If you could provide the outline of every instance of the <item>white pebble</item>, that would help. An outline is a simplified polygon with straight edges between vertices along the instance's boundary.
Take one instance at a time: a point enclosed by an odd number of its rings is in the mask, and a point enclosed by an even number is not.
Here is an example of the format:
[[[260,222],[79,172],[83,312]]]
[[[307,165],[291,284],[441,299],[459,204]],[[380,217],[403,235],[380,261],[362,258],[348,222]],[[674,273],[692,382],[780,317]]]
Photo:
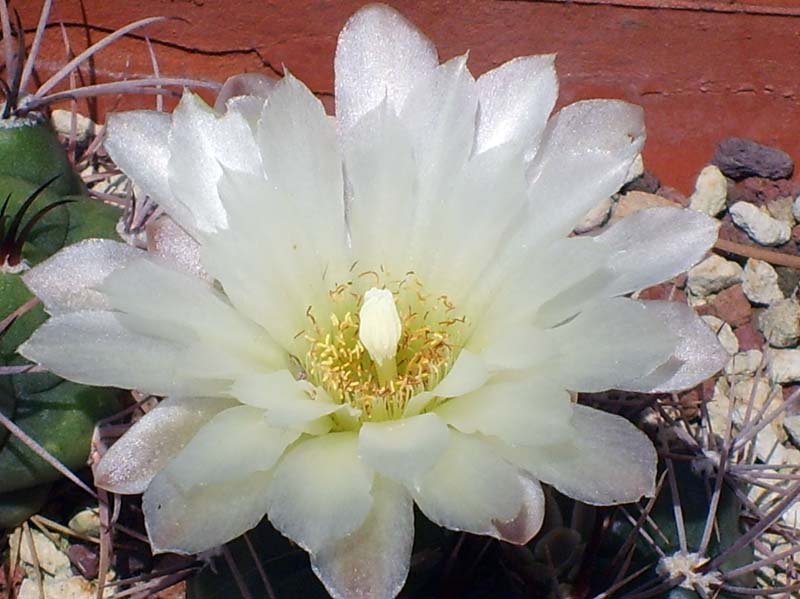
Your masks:
[[[775,219],[767,213],[758,209],[755,205],[747,202],[740,201],[731,206],[729,210],[734,223],[746,232],[756,242],[765,246],[777,246],[788,242],[791,236],[791,226],[787,222]]]
[[[742,284],[743,292],[751,303],[767,305],[784,298],[783,294],[778,284],[778,276],[776,271],[769,263],[759,260],[750,258],[747,262],[743,271]]]
[[[691,294],[697,296],[705,296],[722,290],[742,280],[743,270],[738,263],[726,260],[717,254],[712,254],[687,272],[687,287]]]
[[[694,192],[690,198],[690,208],[697,211],[702,212],[710,216],[715,216],[725,209],[727,194],[727,180],[718,167],[711,165],[707,165],[700,173],[696,181]]]

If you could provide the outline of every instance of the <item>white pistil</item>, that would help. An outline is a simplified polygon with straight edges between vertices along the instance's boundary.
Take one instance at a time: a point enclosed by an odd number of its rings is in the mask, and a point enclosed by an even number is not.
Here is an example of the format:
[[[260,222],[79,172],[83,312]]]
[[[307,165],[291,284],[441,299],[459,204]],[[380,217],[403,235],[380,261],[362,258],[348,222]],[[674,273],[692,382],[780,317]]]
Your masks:
[[[397,352],[397,346],[402,333],[402,326],[392,293],[385,289],[370,288],[364,295],[364,300],[359,313],[359,339],[369,354],[376,367],[379,382],[383,385],[395,378],[397,373],[395,357]]]

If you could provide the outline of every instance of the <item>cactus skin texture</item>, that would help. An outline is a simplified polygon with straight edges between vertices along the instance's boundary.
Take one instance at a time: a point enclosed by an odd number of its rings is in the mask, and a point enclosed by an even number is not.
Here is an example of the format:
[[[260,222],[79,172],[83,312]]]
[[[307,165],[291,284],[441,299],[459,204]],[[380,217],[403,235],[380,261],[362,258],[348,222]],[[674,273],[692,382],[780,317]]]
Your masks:
[[[63,196],[81,194],[85,192],[85,187],[78,174],[74,172],[72,165],[58,137],[47,119],[39,113],[31,113],[23,117],[16,117],[0,120],[0,175],[11,176],[39,185],[45,182],[54,176],[59,176],[49,188],[53,193]]]
[[[66,245],[91,237],[117,238],[115,228],[121,211],[83,195],[85,188],[48,122],[35,119],[34,125],[0,127],[0,206],[5,205],[0,232],[0,266],[0,294],[0,322],[34,298],[21,279],[22,272],[12,272],[39,263]],[[68,468],[77,469],[86,466],[95,422],[119,410],[118,391],[75,384],[48,373],[16,373],[0,377],[0,411]],[[4,428],[0,426],[0,528],[14,527],[37,511],[46,500],[50,483],[59,478],[60,474]],[[27,362],[16,353],[16,348],[48,317],[39,303],[14,319],[0,335],[0,366],[21,366]],[[15,231],[11,231],[15,218],[18,222]]]

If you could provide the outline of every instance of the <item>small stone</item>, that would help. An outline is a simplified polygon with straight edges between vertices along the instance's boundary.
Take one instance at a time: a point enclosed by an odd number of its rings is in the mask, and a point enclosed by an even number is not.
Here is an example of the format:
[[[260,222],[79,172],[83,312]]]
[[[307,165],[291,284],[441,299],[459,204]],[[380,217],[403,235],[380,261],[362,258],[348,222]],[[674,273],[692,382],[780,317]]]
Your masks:
[[[758,326],[772,347],[785,348],[796,345],[800,339],[800,303],[793,299],[783,299],[773,303],[758,316]]]
[[[71,562],[79,573],[86,579],[91,580],[97,577],[99,570],[99,554],[96,548],[81,544],[72,544],[69,548],[67,553]]]
[[[599,203],[587,213],[579,224],[575,227],[574,232],[577,234],[582,234],[599,227],[606,223],[610,215],[613,203],[612,198],[608,197]]]
[[[800,501],[795,501],[789,508],[782,513],[781,518],[785,524],[794,530],[797,530],[800,525]],[[800,455],[796,450],[787,452],[787,456],[785,458],[785,463],[800,464]],[[790,581],[786,578],[782,580],[778,578],[780,584],[787,587]],[[797,563],[797,557],[795,557],[795,563]]]
[[[680,301],[685,302],[686,298],[685,294],[677,285],[672,282],[665,282],[642,290],[635,294],[636,299],[645,300],[657,300]]]
[[[800,271],[786,266],[776,266],[775,269],[778,275],[778,285],[785,297],[789,297],[793,296],[800,282]]]
[[[727,429],[729,409],[730,409],[730,387],[728,382],[725,377],[719,377],[714,386],[712,395],[706,406],[711,426],[716,433],[720,434]]]
[[[636,156],[636,157],[629,167],[625,180],[625,184],[629,183],[635,180],[641,176],[644,172],[644,168],[643,157],[641,153]]]
[[[73,576],[69,578],[55,580],[45,579],[45,596],[51,599],[96,599],[98,592],[96,582],[91,582],[80,576]],[[41,599],[42,595],[39,590],[37,582],[31,578],[26,578],[23,583],[17,599]],[[103,590],[102,597],[111,597],[115,592],[114,587],[109,586]]]
[[[51,114],[51,122],[53,127],[57,133],[67,138],[71,137],[73,112],[69,110],[59,109],[54,109]],[[80,145],[84,144],[95,135],[96,125],[91,119],[79,113],[75,113],[75,136],[76,142]]]
[[[792,228],[792,235],[791,239],[796,243],[800,243],[800,225],[796,225],[796,226]]]
[[[741,351],[744,351],[756,349],[760,350],[765,345],[765,340],[761,334],[753,324],[751,321],[747,323],[735,328],[734,332],[738,339]]]
[[[785,416],[783,420],[783,425],[791,441],[796,447],[800,447],[800,414],[797,414],[789,416]]]
[[[733,327],[737,327],[749,322],[752,316],[752,308],[742,289],[742,284],[735,284],[719,292],[710,303],[711,313],[727,322]]]
[[[706,296],[724,289],[741,281],[744,272],[738,263],[727,260],[716,254],[712,254],[687,272],[687,288],[692,295],[699,296]]]
[[[691,195],[689,207],[694,210],[704,213],[710,216],[715,216],[724,210],[726,205],[727,191],[728,186],[727,180],[720,170],[715,165],[710,165],[703,168],[696,181],[694,193]]]
[[[765,206],[770,215],[774,218],[788,223],[792,228],[795,224],[795,218],[793,212],[793,198],[785,196],[767,202]]]
[[[30,530],[33,540],[33,544],[36,554],[35,559],[31,551],[27,536],[20,527],[15,530],[12,537],[12,542],[11,546],[15,546],[20,540],[14,538],[19,534],[23,535],[20,547],[20,559],[26,564],[33,567],[37,562],[43,571],[51,576],[58,576],[70,570],[70,562],[66,554],[61,551],[51,540],[39,531],[32,529]]]
[[[786,153],[779,149],[766,146],[748,139],[732,137],[724,140],[717,147],[712,163],[718,166],[725,175],[737,181],[752,176],[757,176],[772,179],[788,179],[793,174],[794,164],[792,158]]]
[[[99,536],[100,530],[100,520],[98,508],[88,508],[79,512],[72,517],[68,524],[69,528],[78,533],[90,536]]]
[[[706,315],[701,317],[716,335],[724,349],[731,355],[736,354],[739,350],[738,340],[729,324],[712,315]]]
[[[658,178],[652,173],[646,170],[646,171],[636,178],[627,183],[621,188],[620,193],[626,193],[632,191],[640,191],[649,193],[653,193],[657,192],[661,184]]]
[[[800,381],[800,350],[796,349],[771,349],[768,353],[768,373],[772,381],[780,384],[797,382]]]
[[[774,268],[767,262],[751,258],[747,262],[743,271],[742,284],[742,288],[745,295],[751,303],[767,305],[784,298],[778,284],[778,275]]]
[[[800,221],[800,194],[792,201],[792,213],[796,221]]]
[[[734,383],[733,388],[733,395],[736,402],[744,405],[737,405],[733,413],[734,422],[738,425],[742,425],[744,421],[744,415],[747,406],[751,401],[754,408],[758,409],[766,403],[770,396],[780,392],[779,386],[771,385],[768,379],[762,377],[760,378],[749,378]],[[771,401],[775,401],[775,396]]]
[[[618,200],[613,209],[612,215],[608,224],[612,224],[642,209],[657,207],[681,207],[679,204],[658,195],[637,191],[634,191],[623,194]]]
[[[756,349],[752,349],[735,354],[725,367],[725,372],[730,375],[737,376],[750,376],[755,375],[761,364],[763,357],[762,351]]]
[[[780,180],[774,181],[769,179],[758,177],[750,177],[737,183],[728,190],[728,204],[731,205],[739,201],[745,201],[759,205],[763,205],[770,201],[782,197],[795,197],[800,195],[800,182],[791,180]]]
[[[767,213],[761,211],[753,204],[746,202],[736,202],[729,210],[734,223],[748,234],[756,242],[765,246],[777,246],[788,242],[791,236],[791,226],[784,221],[777,220]]]

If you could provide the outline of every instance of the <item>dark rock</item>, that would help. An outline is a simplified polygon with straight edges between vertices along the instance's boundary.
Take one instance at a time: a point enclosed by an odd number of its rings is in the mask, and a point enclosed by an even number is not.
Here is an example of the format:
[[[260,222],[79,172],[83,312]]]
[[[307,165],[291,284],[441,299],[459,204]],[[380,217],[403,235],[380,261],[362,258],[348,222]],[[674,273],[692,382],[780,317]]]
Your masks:
[[[740,351],[745,351],[753,349],[761,350],[765,342],[764,337],[751,321],[734,329],[734,333],[739,341],[739,347]]]
[[[665,282],[641,291],[638,298],[642,300],[663,300],[676,301],[685,303],[687,300],[685,293],[673,283],[669,282]]]
[[[95,547],[82,544],[72,544],[68,549],[67,553],[70,560],[76,571],[85,578],[89,580],[93,580],[97,577],[99,570],[99,554]]]
[[[768,203],[783,197],[796,197],[800,192],[800,183],[795,181],[783,180],[774,181],[766,178],[758,177],[749,177],[739,182],[729,190],[728,197],[728,204],[729,206],[739,201],[744,201],[760,205]]]
[[[654,174],[649,171],[645,171],[644,173],[626,184],[621,188],[620,193],[626,193],[630,191],[641,191],[649,193],[656,193],[661,185],[660,181]]]
[[[794,384],[796,385],[785,385],[782,387],[783,395],[784,400],[788,400],[792,395],[800,389],[800,385]],[[797,404],[795,404],[795,408],[790,408],[788,412],[790,416],[791,415],[798,415],[798,411]]]
[[[749,322],[752,316],[752,307],[743,292],[741,284],[737,284],[723,290],[715,297],[711,303],[711,311],[710,313],[727,322],[733,327],[738,327]]]
[[[793,268],[782,266],[776,266],[775,269],[778,275],[778,285],[785,297],[792,297],[796,288],[800,282],[800,272]]]
[[[793,159],[786,153],[781,150],[762,145],[747,139],[734,137],[723,140],[718,146],[712,161],[726,176],[737,181],[749,177],[756,176],[771,179],[785,179],[791,177],[794,167]]]

